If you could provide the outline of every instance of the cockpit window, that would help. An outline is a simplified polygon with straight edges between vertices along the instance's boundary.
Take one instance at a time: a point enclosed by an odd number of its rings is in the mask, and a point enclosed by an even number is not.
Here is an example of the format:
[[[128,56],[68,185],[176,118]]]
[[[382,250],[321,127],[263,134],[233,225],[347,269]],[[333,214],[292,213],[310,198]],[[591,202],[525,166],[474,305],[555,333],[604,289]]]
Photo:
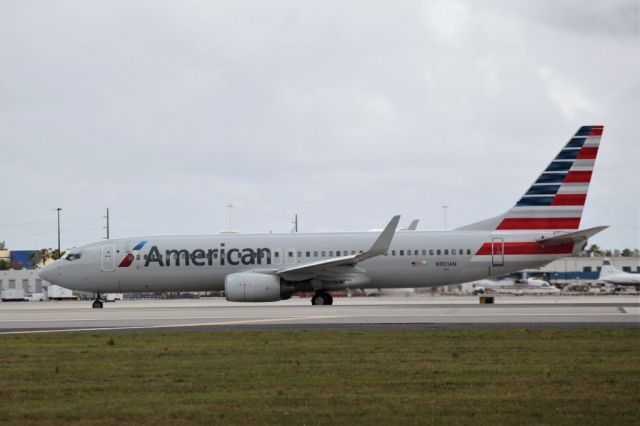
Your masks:
[[[81,258],[81,254],[79,253],[69,253],[63,258],[69,261],[71,261],[76,260]]]

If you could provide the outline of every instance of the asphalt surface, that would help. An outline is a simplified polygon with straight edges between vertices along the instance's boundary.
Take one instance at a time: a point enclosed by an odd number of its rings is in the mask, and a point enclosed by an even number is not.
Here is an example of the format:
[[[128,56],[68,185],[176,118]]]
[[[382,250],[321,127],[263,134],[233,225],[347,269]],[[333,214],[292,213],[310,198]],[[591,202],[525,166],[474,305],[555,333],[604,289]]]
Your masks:
[[[293,329],[341,328],[458,327],[490,326],[495,327],[534,326],[588,327],[595,326],[617,326],[640,327],[640,296],[584,296],[580,297],[560,296],[520,297],[497,297],[495,305],[480,305],[477,297],[424,297],[336,298],[333,306],[311,306],[308,300],[296,298],[286,301],[256,304],[239,304],[227,302],[223,299],[119,301],[105,304],[104,309],[91,309],[91,301],[0,303],[0,334],[33,333],[75,331],[112,331],[230,329],[262,328]]]

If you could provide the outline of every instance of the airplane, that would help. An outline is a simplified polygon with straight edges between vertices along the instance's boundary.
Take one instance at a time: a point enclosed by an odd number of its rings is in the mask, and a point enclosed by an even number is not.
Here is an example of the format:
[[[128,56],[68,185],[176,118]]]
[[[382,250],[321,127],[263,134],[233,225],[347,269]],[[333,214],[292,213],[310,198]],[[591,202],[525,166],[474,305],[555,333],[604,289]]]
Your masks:
[[[608,227],[602,226],[580,230],[579,226],[603,129],[601,124],[581,127],[511,209],[501,215],[452,230],[396,232],[401,216],[394,216],[379,234],[367,232],[203,235],[197,236],[162,236],[105,240],[71,249],[67,255],[43,268],[39,275],[45,280],[71,289],[96,293],[92,308],[103,308],[102,293],[181,291],[225,291],[226,299],[233,302],[272,302],[287,299],[297,292],[312,292],[311,305],[332,305],[333,299],[328,291],[353,289],[434,287],[472,281],[542,266],[558,258],[580,253],[589,238]]]
[[[559,294],[560,290],[554,286],[543,280],[527,277],[520,279],[508,278],[501,280],[495,280],[485,279],[473,283],[472,295],[489,294],[513,294],[517,295],[532,294]]]
[[[607,283],[618,285],[640,285],[640,274],[634,274],[625,272],[620,270],[614,266],[609,258],[604,258],[601,270],[599,276],[598,280],[603,281]]]

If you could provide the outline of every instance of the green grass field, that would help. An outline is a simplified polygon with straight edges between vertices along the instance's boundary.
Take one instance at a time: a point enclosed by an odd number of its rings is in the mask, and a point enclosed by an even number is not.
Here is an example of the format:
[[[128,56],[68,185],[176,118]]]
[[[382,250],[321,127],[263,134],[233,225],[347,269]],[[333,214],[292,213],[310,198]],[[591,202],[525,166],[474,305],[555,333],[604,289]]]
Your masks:
[[[52,424],[87,423],[96,424],[172,424],[191,423],[214,424],[544,424],[640,424],[640,328],[544,329],[465,328],[461,329],[411,329],[315,331],[210,331],[179,333],[72,333],[0,336],[0,424]]]

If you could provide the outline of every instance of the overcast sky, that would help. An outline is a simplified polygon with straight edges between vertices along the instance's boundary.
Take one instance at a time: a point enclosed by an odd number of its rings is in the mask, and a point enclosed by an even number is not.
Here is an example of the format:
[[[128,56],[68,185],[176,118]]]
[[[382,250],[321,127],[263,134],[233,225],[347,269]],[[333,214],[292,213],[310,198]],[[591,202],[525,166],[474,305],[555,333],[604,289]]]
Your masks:
[[[447,227],[456,227],[497,215],[511,207],[581,124],[606,125],[581,227],[612,226],[591,241],[609,248],[640,247],[640,7],[638,1],[538,1],[534,2],[392,1],[275,1],[0,1],[0,237],[13,250],[56,246],[55,207],[62,207],[62,246],[69,247],[102,239],[105,207],[111,207],[113,237],[161,234],[217,233],[227,227],[227,203],[233,203],[232,228],[247,232],[289,232],[294,213],[300,214],[300,231],[363,230],[383,227],[393,214],[403,214],[402,225],[417,217],[423,230],[443,228],[443,205],[448,205]]]

